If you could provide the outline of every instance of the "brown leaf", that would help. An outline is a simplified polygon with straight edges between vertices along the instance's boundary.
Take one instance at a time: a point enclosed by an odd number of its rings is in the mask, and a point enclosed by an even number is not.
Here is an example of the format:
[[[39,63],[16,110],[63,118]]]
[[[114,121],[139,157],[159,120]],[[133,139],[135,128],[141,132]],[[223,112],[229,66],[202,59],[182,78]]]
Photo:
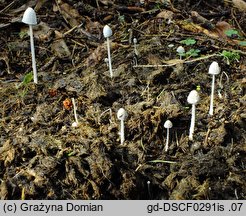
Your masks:
[[[217,22],[216,25],[215,32],[217,32],[219,38],[220,37],[221,37],[225,39],[228,39],[227,35],[225,33],[227,30],[234,29],[230,24],[224,21],[220,21],[222,22]]]
[[[153,65],[160,65],[162,63],[161,59],[157,56],[150,53],[151,54],[148,54],[147,58],[148,64]]]
[[[11,144],[10,145],[10,140],[7,140],[0,149],[0,160],[4,160],[4,166],[7,166],[14,160],[15,156],[15,150]]]
[[[89,56],[86,60],[86,63],[87,67],[95,66],[96,65],[102,60],[103,56],[106,57],[106,47],[105,49],[106,43],[103,44],[98,46]]]
[[[236,8],[237,8],[241,11],[242,11],[246,12],[246,3],[242,0],[232,0],[232,2]]]
[[[8,194],[8,190],[7,185],[5,181],[2,181],[1,185],[0,186],[0,198],[1,200],[5,200],[6,199]]]
[[[41,22],[36,26],[35,25],[34,36],[34,37],[39,39],[41,41],[45,41],[50,40],[52,36],[51,36],[54,31],[54,30],[49,27],[47,23]],[[26,29],[28,31],[29,31],[27,27]]]
[[[172,20],[174,15],[174,13],[172,11],[168,10],[164,10],[162,11],[158,14],[157,14],[156,18],[161,18],[167,20]]]
[[[91,20],[89,17],[85,17],[86,19],[86,21],[85,30],[91,34],[95,34],[99,35],[102,31],[100,30],[104,28],[103,27],[99,22],[95,21],[94,22],[92,21]]]
[[[62,15],[66,22],[68,22],[72,27],[77,26],[80,24],[83,18],[82,17],[77,10],[68,4],[63,2],[63,1],[60,0],[56,2],[58,2],[58,7],[59,11]]]
[[[60,32],[56,31],[55,32],[56,40],[52,43],[51,48],[56,54],[57,56],[61,58],[65,57],[69,57],[71,54],[68,47],[66,43],[62,37],[62,34]]]
[[[87,67],[89,67],[97,65],[103,58],[107,58],[107,47],[106,42],[104,43],[99,45],[89,56],[86,60],[85,63]],[[128,48],[129,48],[129,45],[123,45],[118,43],[112,42],[110,44],[111,48],[111,52],[119,47]],[[111,55],[112,59],[114,58]]]

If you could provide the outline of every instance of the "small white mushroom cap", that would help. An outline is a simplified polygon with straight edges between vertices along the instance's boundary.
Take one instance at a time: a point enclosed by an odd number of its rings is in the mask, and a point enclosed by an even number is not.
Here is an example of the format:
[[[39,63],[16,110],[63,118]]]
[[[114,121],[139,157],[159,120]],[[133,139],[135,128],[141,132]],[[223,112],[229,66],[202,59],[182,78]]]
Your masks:
[[[73,122],[72,125],[72,127],[78,127],[79,124],[77,122]]]
[[[103,29],[103,34],[105,38],[107,38],[111,36],[112,36],[112,32],[111,28],[107,25],[105,25]]]
[[[170,120],[166,120],[164,124],[164,127],[168,129],[173,127],[173,125],[171,121]]]
[[[117,113],[117,117],[119,120],[123,120],[124,121],[125,120],[127,116],[127,112],[122,108],[120,108]]]
[[[215,62],[212,62],[209,68],[209,72],[208,73],[212,75],[216,75],[220,73],[220,68],[217,62],[213,61]]]
[[[37,23],[37,19],[35,11],[30,7],[29,7],[25,10],[22,20],[22,22],[29,25],[36,25]]]
[[[136,44],[137,44],[137,38],[133,38],[133,43]]]
[[[197,104],[199,102],[200,98],[200,97],[197,91],[196,90],[192,90],[189,94],[187,100],[188,103],[191,104]]]
[[[181,46],[179,46],[176,51],[180,54],[181,54],[185,52],[185,49]]]

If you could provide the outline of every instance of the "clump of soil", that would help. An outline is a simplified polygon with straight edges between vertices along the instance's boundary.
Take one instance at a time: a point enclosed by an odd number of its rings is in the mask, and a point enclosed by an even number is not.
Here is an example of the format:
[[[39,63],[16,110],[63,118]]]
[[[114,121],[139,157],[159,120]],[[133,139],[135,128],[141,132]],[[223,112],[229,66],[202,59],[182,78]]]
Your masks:
[[[5,17],[1,16],[0,35],[1,39],[0,74],[0,195],[1,199],[246,199],[246,173],[245,74],[245,11],[241,11],[236,5],[214,1],[175,1],[163,3],[163,1],[147,1],[143,5],[136,1],[89,1],[78,2],[73,0],[53,1],[41,1],[36,4],[31,1],[23,1],[9,5],[11,1],[5,0],[0,8]],[[34,84],[30,79],[32,69],[29,45],[28,27],[14,17],[22,18],[25,8],[21,4],[28,4],[35,9],[40,23],[34,30],[38,75],[38,84]],[[190,141],[188,137],[191,113],[191,108],[187,101],[188,93],[194,89],[198,90],[201,100],[197,106],[194,140]],[[208,115],[210,99],[211,77],[207,72],[212,61],[217,61],[222,69],[220,75],[216,76],[216,87],[213,116]],[[104,60],[107,56],[106,44],[102,34],[104,24],[109,24],[113,31],[111,50],[114,76],[111,80],[107,65]],[[128,112],[125,128],[126,141],[120,145],[119,133],[120,123],[115,113],[122,107]],[[165,153],[166,130],[163,125],[168,118],[174,124],[170,131],[170,148]],[[72,127],[74,116],[72,98],[76,100],[79,127]],[[181,45],[185,48],[186,52],[181,58],[175,50]],[[136,52],[132,39],[137,37]]]

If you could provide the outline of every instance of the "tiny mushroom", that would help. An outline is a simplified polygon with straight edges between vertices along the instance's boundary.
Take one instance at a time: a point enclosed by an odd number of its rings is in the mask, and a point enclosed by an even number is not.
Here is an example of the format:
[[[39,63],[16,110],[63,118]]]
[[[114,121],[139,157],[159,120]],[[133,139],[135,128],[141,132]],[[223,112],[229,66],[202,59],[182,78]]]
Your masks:
[[[123,144],[125,140],[124,125],[124,120],[125,120],[127,116],[127,112],[124,110],[126,109],[120,108],[117,113],[117,117],[120,121],[121,122],[120,127],[120,131],[119,135],[120,133],[120,138],[121,144]]]
[[[176,51],[177,51],[180,56],[180,59],[182,59],[183,54],[184,56],[185,50],[182,46],[179,46]]]
[[[109,62],[108,58],[105,58],[104,61],[107,65],[109,68]]]
[[[105,25],[103,29],[103,34],[106,39],[107,39],[107,43],[108,59],[109,69],[111,78],[113,77],[112,66],[111,60],[110,47],[110,42],[109,37],[112,36],[112,32],[111,28],[107,25]]]
[[[196,90],[192,90],[189,94],[187,100],[188,103],[191,104],[192,104],[192,111],[191,122],[189,134],[189,140],[193,140],[193,136],[195,124],[195,107],[198,102],[199,102],[200,98],[198,92]]]
[[[164,126],[167,130],[167,135],[165,148],[165,152],[169,151],[168,150],[169,142],[169,129],[173,127],[173,125],[171,121],[170,120],[166,120],[166,123],[165,121]]]
[[[33,71],[34,83],[38,84],[36,83],[38,82],[37,75],[36,63],[35,56],[34,44],[33,31],[32,26],[35,25],[37,25],[37,20],[35,11],[30,7],[28,7],[25,11],[22,20],[22,22],[29,25],[30,37],[30,42],[32,58],[32,63]]]
[[[212,117],[213,113],[213,102],[214,98],[215,82],[215,75],[218,75],[220,72],[220,68],[217,62],[213,61],[215,62],[212,62],[209,68],[209,72],[208,73],[212,75],[212,79],[211,92],[210,102],[209,115],[211,115]]]

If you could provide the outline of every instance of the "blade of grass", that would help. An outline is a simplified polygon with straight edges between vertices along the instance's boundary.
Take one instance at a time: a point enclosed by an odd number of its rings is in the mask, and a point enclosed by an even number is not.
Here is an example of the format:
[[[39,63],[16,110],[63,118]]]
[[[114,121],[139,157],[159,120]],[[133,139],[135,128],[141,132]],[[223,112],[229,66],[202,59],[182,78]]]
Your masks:
[[[173,164],[178,162],[172,161],[158,160],[157,158],[157,160],[147,161],[150,163],[166,163]]]

